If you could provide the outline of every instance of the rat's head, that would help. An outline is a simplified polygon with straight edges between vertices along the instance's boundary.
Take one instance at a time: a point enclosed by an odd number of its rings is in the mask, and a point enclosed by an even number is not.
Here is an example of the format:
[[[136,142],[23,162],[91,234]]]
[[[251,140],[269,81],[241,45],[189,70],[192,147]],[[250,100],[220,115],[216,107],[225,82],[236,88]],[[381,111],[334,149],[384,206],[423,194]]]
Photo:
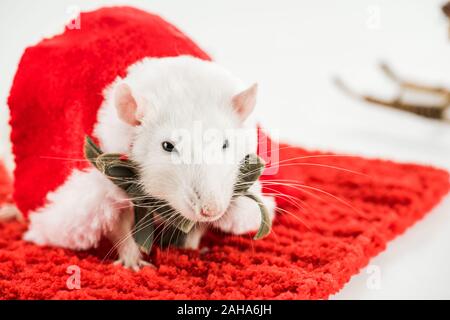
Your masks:
[[[133,127],[131,157],[141,168],[141,184],[150,195],[166,201],[189,220],[204,222],[217,220],[224,214],[231,201],[241,159],[247,154],[256,152],[256,126],[246,130],[245,122],[255,106],[256,98],[256,85],[247,88],[243,87],[237,79],[213,63],[187,57],[152,59],[130,68],[128,77],[115,88],[115,104],[119,118],[124,122]]]

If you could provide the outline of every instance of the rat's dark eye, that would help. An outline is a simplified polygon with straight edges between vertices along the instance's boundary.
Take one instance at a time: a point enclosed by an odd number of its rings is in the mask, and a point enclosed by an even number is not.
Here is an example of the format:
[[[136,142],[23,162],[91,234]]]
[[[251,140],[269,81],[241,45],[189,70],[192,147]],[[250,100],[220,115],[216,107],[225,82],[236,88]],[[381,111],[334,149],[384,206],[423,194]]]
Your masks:
[[[175,148],[173,144],[167,141],[165,141],[162,143],[162,147],[165,151],[169,152],[172,152]]]
[[[225,139],[224,143],[223,144],[222,149],[227,149],[229,147],[229,143],[228,139]]]

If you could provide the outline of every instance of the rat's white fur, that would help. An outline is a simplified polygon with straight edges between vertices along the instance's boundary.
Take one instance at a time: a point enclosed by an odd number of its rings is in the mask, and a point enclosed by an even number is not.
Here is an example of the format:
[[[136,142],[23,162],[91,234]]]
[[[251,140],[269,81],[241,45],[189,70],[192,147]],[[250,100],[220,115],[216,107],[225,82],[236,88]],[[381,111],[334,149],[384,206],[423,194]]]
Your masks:
[[[243,121],[233,109],[232,98],[245,89],[240,81],[214,63],[185,56],[172,58],[145,59],[129,68],[126,79],[118,79],[105,90],[105,99],[98,113],[98,122],[94,131],[103,151],[127,154],[141,166],[142,183],[146,191],[167,201],[189,219],[214,225],[224,231],[239,234],[256,230],[260,223],[260,212],[256,203],[242,197],[231,200],[233,188],[240,160],[247,154],[256,152],[257,144],[256,124],[251,117]],[[75,170],[61,187],[48,195],[47,205],[31,214],[29,231],[25,235],[25,239],[40,244],[49,244],[75,249],[85,249],[96,246],[103,234],[114,242],[119,252],[119,262],[128,267],[136,269],[143,265],[138,248],[131,235],[133,216],[130,204],[125,193],[95,169],[84,171]],[[237,143],[242,147],[233,149],[232,161],[221,161],[213,164],[198,163],[179,163],[187,151],[196,152],[201,144],[209,150],[220,150],[219,159],[223,160],[230,151],[221,149],[229,129],[234,130],[242,128],[251,128],[240,132],[232,143]],[[134,126],[126,123],[120,119],[116,111],[115,90],[121,82],[128,85],[137,104],[140,125]],[[176,153],[168,153],[161,148],[161,141],[181,139],[181,134],[172,134],[179,129],[192,133],[200,123],[203,129],[216,129],[219,135],[212,138],[207,143],[191,137],[190,144],[181,145]],[[187,236],[186,247],[197,248],[205,228],[198,228]],[[273,218],[274,204],[272,199],[261,195],[261,186],[256,182],[250,189],[264,199]],[[201,216],[200,212],[212,212],[210,217]]]
[[[24,239],[43,245],[48,244],[76,249],[88,249],[97,245],[102,235],[112,230],[118,219],[117,209],[127,196],[120,188],[112,188],[112,184],[96,169],[90,169],[86,171],[74,170],[65,183],[54,192],[48,194],[46,206],[30,214],[30,227]]]

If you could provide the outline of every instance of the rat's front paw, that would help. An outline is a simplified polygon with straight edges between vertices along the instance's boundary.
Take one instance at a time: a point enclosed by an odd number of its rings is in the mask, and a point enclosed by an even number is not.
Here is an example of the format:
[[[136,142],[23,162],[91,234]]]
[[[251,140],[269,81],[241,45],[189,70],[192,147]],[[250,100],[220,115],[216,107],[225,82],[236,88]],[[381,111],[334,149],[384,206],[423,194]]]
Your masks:
[[[201,239],[206,230],[205,226],[199,225],[198,225],[192,229],[186,236],[184,243],[182,247],[185,249],[197,250],[199,247]]]
[[[255,201],[246,197],[242,196],[235,199],[234,200],[229,209],[222,218],[215,222],[214,225],[223,231],[234,234],[239,235],[258,230],[261,223],[261,213],[259,207]],[[268,210],[271,220],[273,219],[274,207],[274,203],[272,198],[262,197],[262,199]]]
[[[142,259],[141,254],[139,248],[135,242],[130,240],[126,244],[119,247],[119,259],[113,263],[116,265],[121,265],[127,269],[130,269],[136,272],[140,270],[141,268],[146,266],[150,266],[155,267],[151,263],[146,261]]]
[[[155,266],[149,262],[141,259],[140,258],[137,260],[129,260],[121,258],[120,258],[113,263],[115,265],[121,265],[127,269],[130,269],[136,272],[137,272],[142,268],[146,266],[149,266],[155,268]]]

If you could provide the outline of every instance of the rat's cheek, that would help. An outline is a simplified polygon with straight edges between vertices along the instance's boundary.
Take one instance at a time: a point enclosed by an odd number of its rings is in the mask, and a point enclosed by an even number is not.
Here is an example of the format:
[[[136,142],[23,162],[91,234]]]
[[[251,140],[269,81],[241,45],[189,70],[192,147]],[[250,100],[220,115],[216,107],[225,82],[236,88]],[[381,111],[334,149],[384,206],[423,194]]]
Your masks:
[[[162,170],[160,170],[153,165],[141,165],[142,168],[145,168],[141,171],[140,182],[139,180],[140,185],[144,188],[144,190],[148,195],[160,198],[165,198],[172,193],[175,192],[171,187],[168,182],[169,180]],[[147,169],[150,167],[151,169]]]
[[[174,191],[169,191],[164,195],[161,196],[162,199],[166,201],[169,205],[181,215],[185,218],[192,221],[197,221],[199,218],[199,212],[198,208],[195,204],[188,201],[188,197],[184,194],[182,190],[172,190]]]

